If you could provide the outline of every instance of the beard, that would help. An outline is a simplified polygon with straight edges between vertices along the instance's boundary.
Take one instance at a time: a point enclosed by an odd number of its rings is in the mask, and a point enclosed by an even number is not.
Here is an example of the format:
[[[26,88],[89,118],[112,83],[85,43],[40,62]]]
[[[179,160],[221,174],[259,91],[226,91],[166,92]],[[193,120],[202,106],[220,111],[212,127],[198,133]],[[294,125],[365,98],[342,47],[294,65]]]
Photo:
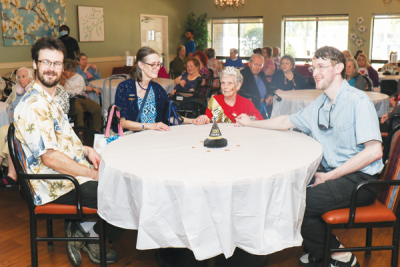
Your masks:
[[[47,71],[41,72],[39,69],[37,72],[39,81],[45,86],[50,88],[56,86],[59,82],[61,78],[61,71],[59,74],[55,71]],[[55,75],[55,79],[53,80],[47,79],[43,76],[46,75]]]

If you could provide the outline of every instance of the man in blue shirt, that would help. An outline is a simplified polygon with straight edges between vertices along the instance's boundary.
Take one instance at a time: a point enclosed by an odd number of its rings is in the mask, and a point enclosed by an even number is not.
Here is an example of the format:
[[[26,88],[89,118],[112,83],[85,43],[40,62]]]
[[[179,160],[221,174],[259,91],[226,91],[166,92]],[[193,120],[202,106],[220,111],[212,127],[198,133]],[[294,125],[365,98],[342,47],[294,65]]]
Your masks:
[[[185,36],[186,36],[187,41],[188,40],[185,45],[186,53],[186,57],[191,57],[192,55],[196,50],[196,44],[194,40],[194,30],[192,29],[188,29]]]
[[[356,185],[367,180],[379,180],[379,173],[383,170],[381,139],[378,118],[373,103],[365,93],[351,86],[344,80],[346,60],[342,52],[335,48],[326,46],[316,50],[312,64],[313,74],[316,84],[316,88],[325,92],[307,107],[295,114],[288,116],[279,116],[269,120],[259,121],[251,121],[246,115],[242,114],[236,119],[239,124],[249,126],[268,129],[285,130],[296,126],[306,133],[310,133],[323,147],[322,171],[317,171],[306,192],[306,207],[301,231],[305,250],[309,252],[300,258],[300,266],[316,266],[322,261],[323,255],[325,233],[326,229],[320,216],[331,210],[349,207],[351,194]],[[349,252],[332,254],[331,266],[346,267],[356,267],[360,266],[353,254]],[[356,204],[360,206],[371,204],[375,199],[378,193],[378,188],[361,190]],[[331,248],[343,247],[339,240],[332,238]]]

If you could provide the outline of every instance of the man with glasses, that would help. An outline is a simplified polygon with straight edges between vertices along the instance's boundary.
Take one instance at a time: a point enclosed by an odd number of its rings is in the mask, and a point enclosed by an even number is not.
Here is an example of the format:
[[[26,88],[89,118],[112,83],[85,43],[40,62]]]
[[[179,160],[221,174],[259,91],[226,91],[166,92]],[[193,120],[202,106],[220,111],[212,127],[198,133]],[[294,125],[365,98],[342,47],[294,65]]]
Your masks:
[[[244,97],[250,98],[256,108],[256,109],[260,110],[262,103],[266,102],[268,115],[270,115],[272,110],[272,96],[268,81],[267,81],[265,73],[261,71],[264,61],[264,57],[259,54],[253,54],[250,58],[249,65],[240,71],[243,76],[243,84],[240,91],[238,93]],[[261,112],[262,116],[266,118],[265,112]]]
[[[36,79],[21,100],[14,113],[14,124],[16,128],[15,136],[20,140],[25,155],[28,174],[56,174],[61,173],[74,176],[81,185],[82,195],[82,205],[91,208],[97,208],[97,191],[98,169],[100,162],[100,157],[94,149],[83,145],[70,126],[67,116],[62,110],[55,92],[63,71],[63,63],[66,53],[65,47],[60,40],[53,37],[42,37],[34,44],[31,50],[34,68],[36,72]],[[75,204],[75,191],[71,182],[63,180],[35,180],[30,183],[34,191],[34,205],[41,205],[49,203],[66,204]],[[95,243],[74,241],[67,243],[67,253],[72,264],[76,266],[81,263],[80,249],[87,252],[91,260],[96,263],[100,263],[99,244]],[[98,225],[86,232],[77,221],[66,221],[66,236],[70,237],[97,236]],[[106,223],[106,235],[111,240],[115,242],[124,230]],[[108,263],[117,262],[117,252],[109,250],[106,255]]]
[[[236,119],[239,124],[247,126],[279,130],[286,130],[293,127],[297,127],[307,134],[311,134],[323,146],[323,154],[322,165],[307,188],[306,195],[306,207],[302,227],[303,245],[307,253],[300,258],[300,266],[316,266],[322,263],[325,233],[325,225],[321,218],[323,214],[331,210],[350,207],[351,194],[356,185],[363,181],[379,179],[379,174],[383,168],[382,158],[381,138],[377,113],[371,100],[364,92],[349,85],[345,78],[345,65],[346,61],[343,53],[335,48],[326,46],[317,50],[314,55],[311,70],[316,83],[316,89],[325,91],[318,98],[307,107],[295,114],[288,116],[279,116],[269,120],[259,121],[251,121],[248,116],[242,114]],[[353,266],[360,266],[352,253],[332,253],[331,266],[342,267]],[[374,201],[378,193],[379,188],[369,188],[361,191],[358,196],[357,205],[362,206],[370,204]],[[339,240],[332,238],[331,248],[343,247]]]

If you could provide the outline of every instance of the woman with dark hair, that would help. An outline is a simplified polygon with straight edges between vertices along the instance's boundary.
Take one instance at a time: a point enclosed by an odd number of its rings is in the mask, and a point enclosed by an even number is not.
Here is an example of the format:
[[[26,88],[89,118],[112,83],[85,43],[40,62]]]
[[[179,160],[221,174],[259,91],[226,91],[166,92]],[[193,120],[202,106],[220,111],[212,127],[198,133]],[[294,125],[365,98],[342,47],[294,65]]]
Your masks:
[[[370,78],[371,79],[373,83],[373,87],[378,87],[379,85],[379,79],[377,71],[371,66],[369,61],[366,55],[362,53],[360,53],[357,58],[357,62],[359,67],[359,70],[361,74],[366,76]]]
[[[258,54],[262,55],[262,49],[261,48],[257,48],[253,50],[253,54]]]
[[[363,54],[364,52],[361,50],[357,50],[356,55],[355,53],[354,59],[357,60],[359,55],[359,54]]]
[[[286,91],[290,90],[307,89],[307,84],[304,78],[299,74],[293,72],[295,65],[295,60],[292,56],[288,55],[281,56],[280,63],[281,69],[274,73],[272,76],[271,86],[275,88],[275,90],[278,89]]]
[[[222,71],[222,67],[220,62],[219,60],[215,58],[215,50],[212,48],[208,48],[206,54],[208,58],[208,62],[207,67],[213,70],[214,76],[215,77],[219,77],[219,72]],[[213,87],[219,87],[219,80],[214,80],[213,85]]]
[[[186,70],[185,65],[185,63],[187,59],[185,56],[186,52],[185,46],[181,45],[177,48],[177,54],[173,61],[171,63],[171,70],[172,78],[174,79],[179,76]]]
[[[267,77],[268,82],[271,82],[271,78],[275,71],[275,65],[272,59],[271,58],[272,52],[272,48],[269,46],[267,46],[262,48],[262,55],[264,58],[264,64],[262,70],[265,74]]]
[[[157,83],[151,80],[157,77],[161,65],[158,53],[150,47],[141,47],[137,53],[135,65],[130,72],[131,79],[125,81],[120,83],[117,88],[115,100],[115,105],[121,107],[121,125],[124,130],[135,131],[153,130],[164,131],[170,131],[170,127],[167,124],[169,119],[168,114],[165,110],[168,109],[168,98],[164,88]],[[191,119],[180,117],[183,124],[205,124],[204,119]],[[117,127],[113,124],[113,131],[117,132]]]

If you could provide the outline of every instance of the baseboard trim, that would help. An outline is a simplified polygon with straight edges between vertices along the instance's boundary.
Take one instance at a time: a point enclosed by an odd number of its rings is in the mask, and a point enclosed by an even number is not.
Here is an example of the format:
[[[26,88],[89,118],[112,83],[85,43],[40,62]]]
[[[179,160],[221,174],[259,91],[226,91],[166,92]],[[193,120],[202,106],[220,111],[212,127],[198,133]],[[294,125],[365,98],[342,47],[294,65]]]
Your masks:
[[[32,67],[33,64],[32,61],[28,61],[24,62],[14,62],[4,63],[0,63],[0,69],[17,69],[21,67]],[[88,62],[91,63],[113,62],[121,61],[125,62],[126,61],[126,57],[124,56],[117,56],[113,57],[109,57],[93,58],[89,58]]]

